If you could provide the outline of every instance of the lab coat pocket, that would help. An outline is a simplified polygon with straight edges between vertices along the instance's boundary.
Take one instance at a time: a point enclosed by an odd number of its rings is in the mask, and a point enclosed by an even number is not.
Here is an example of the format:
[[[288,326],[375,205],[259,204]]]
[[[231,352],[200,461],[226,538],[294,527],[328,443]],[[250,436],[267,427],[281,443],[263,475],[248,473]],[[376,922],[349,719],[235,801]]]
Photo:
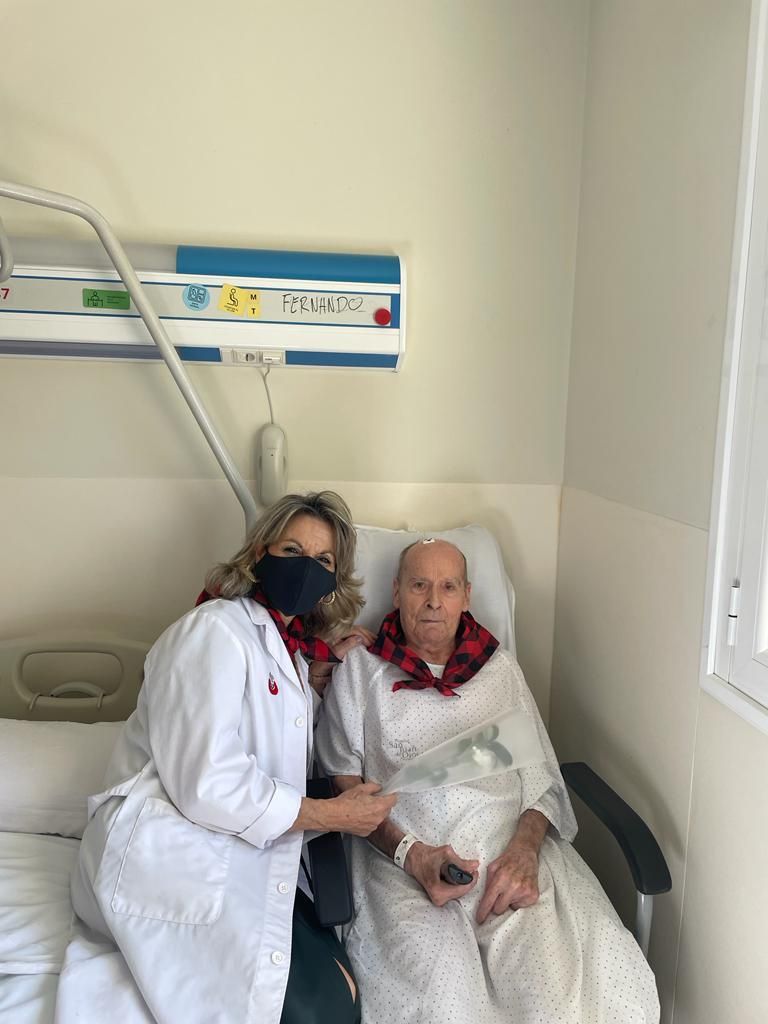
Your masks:
[[[234,837],[214,832],[191,822],[166,801],[150,797],[145,799],[126,846],[111,903],[113,913],[180,924],[207,925],[214,923],[221,914]]]

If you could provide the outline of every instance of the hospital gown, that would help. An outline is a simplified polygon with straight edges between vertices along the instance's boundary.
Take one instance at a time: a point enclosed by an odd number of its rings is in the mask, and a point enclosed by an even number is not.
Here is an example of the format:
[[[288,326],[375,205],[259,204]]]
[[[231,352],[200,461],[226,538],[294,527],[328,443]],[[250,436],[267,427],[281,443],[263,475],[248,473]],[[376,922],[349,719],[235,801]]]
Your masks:
[[[461,857],[481,860],[480,881],[473,891],[439,909],[431,903],[419,884],[366,841],[353,838],[351,847],[355,916],[347,935],[347,948],[361,989],[363,1020],[369,1024],[657,1024],[660,1009],[654,979],[632,935],[625,929],[591,871],[569,843],[576,833],[575,819],[551,744],[518,664],[509,652],[499,648],[483,668],[450,699],[431,689],[392,691],[393,682],[403,678],[403,670],[358,648],[335,670],[316,735],[316,749],[329,775],[359,775],[384,784],[406,761],[505,709],[523,711],[534,716],[548,760],[540,764],[466,784],[401,795],[391,817],[399,827],[431,845],[451,844]],[[514,833],[520,815],[529,808],[542,812],[551,823],[539,855],[539,900],[535,905],[476,923],[475,912],[483,891],[487,864],[501,854]]]

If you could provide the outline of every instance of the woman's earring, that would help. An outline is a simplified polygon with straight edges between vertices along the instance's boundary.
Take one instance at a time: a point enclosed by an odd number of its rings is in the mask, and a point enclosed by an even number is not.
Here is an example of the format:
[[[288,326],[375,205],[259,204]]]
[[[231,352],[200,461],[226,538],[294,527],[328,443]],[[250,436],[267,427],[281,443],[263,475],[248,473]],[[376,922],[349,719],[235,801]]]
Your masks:
[[[320,599],[320,603],[324,605],[329,606],[333,604],[336,598],[336,594],[335,590],[324,597]]]

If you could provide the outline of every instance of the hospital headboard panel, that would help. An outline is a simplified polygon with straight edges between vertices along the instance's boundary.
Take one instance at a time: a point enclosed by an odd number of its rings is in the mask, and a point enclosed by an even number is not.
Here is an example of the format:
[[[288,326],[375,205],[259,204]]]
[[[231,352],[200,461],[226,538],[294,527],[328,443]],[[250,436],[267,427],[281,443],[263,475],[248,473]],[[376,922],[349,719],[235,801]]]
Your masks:
[[[88,723],[125,720],[134,710],[143,675],[143,666],[149,645],[107,634],[90,633],[46,634],[0,642],[0,717],[42,721],[70,721]]]
[[[456,545],[467,558],[469,578],[472,586],[471,610],[476,619],[489,629],[507,649],[515,653],[514,615],[515,597],[513,586],[507,575],[499,546],[495,538],[486,528],[477,523],[448,530],[429,531],[391,530],[367,526],[357,526],[357,545],[356,574],[364,580],[363,588],[366,604],[360,616],[361,623],[376,632],[385,615],[392,609],[392,582],[396,573],[400,552],[408,545],[420,539],[431,537],[444,539]]]

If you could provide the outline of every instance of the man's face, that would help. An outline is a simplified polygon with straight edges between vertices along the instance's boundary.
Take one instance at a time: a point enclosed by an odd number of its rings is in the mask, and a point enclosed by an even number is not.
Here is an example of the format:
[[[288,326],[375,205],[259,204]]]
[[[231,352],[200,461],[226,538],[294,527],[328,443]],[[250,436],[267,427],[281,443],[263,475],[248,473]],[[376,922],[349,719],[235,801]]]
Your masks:
[[[394,607],[400,611],[400,617],[407,644],[415,649],[438,652],[452,646],[462,612],[469,610],[470,585],[465,582],[463,557],[455,547],[442,540],[418,544],[407,553],[400,580],[395,580],[393,595]]]

